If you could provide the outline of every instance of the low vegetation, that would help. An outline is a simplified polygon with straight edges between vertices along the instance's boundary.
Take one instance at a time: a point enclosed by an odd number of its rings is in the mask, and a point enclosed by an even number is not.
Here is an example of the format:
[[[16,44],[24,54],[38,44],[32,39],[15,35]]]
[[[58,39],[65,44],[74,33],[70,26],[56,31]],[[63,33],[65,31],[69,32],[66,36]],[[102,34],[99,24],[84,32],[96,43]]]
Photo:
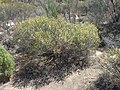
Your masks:
[[[6,20],[12,20],[16,19],[17,21],[21,21],[26,19],[26,18],[30,17],[31,14],[35,13],[35,9],[36,7],[34,5],[22,3],[23,2],[14,2],[10,1],[12,2],[6,1],[7,2],[2,1],[4,2],[0,2],[0,20],[3,22],[7,21],[6,22],[8,21]]]
[[[119,84],[120,82],[120,49],[118,48],[114,48],[110,49],[106,51],[104,51],[103,56],[102,54],[101,58],[97,58],[100,59],[100,62],[99,62],[102,67],[103,71],[104,71],[103,75],[101,75],[97,81],[95,83],[97,88],[101,89],[99,90],[104,90],[102,89],[106,88],[106,90],[119,90],[120,88]]]
[[[74,24],[67,22],[62,18],[61,17],[57,19],[53,18],[41,17],[37,17],[30,19],[21,24],[17,24],[15,32],[13,39],[14,37],[14,43],[20,47],[17,50],[17,52],[21,52],[23,54],[27,55],[27,57],[29,57],[27,61],[25,61],[25,65],[21,68],[20,74],[19,71],[15,80],[15,81],[22,80],[28,81],[33,79],[37,81],[41,85],[43,85],[49,82],[50,83],[49,78],[51,81],[51,78],[57,81],[62,80],[73,71],[77,70],[78,69],[83,69],[83,68],[88,66],[89,62],[88,58],[89,50],[98,47],[100,40],[98,34],[98,30],[94,25],[89,23],[85,23],[80,25],[78,24]],[[42,75],[44,77],[45,74],[45,78],[39,77]],[[28,76],[26,77],[23,76]]]
[[[83,87],[88,88],[90,87],[92,89],[85,89],[86,90],[120,90],[120,84],[119,86],[120,80],[120,0],[0,0],[0,84],[9,81],[14,85],[25,87],[31,85],[36,86],[36,88],[44,86],[54,82],[64,81],[69,75],[73,76],[72,75],[77,72],[82,74],[78,75],[82,79],[77,80],[78,76],[75,80],[69,79],[75,84],[70,84],[76,87],[75,83],[76,81],[80,82],[79,84],[84,84]],[[85,87],[89,84],[85,83],[87,82],[92,86]],[[83,89],[80,85],[78,89]],[[71,89],[68,84],[69,89]],[[87,79],[90,78],[90,81]]]
[[[4,49],[2,45],[0,45],[0,82],[6,82],[7,80],[5,79],[7,79],[13,74],[14,66],[15,68],[15,63],[13,58],[12,55],[8,54],[10,53],[8,52]]]

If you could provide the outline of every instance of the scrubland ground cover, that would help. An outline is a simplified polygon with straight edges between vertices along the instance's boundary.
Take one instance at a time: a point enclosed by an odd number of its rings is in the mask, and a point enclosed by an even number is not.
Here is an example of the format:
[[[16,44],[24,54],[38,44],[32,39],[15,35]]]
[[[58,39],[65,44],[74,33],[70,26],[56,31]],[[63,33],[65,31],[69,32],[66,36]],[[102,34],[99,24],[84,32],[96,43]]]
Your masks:
[[[0,83],[4,84],[0,89],[3,89],[4,85],[5,85],[6,90],[10,89],[9,87],[10,83],[13,90],[23,87],[23,89],[34,90],[38,89],[43,90],[120,90],[120,77],[119,79],[120,73],[120,30],[119,26],[120,18],[120,4],[119,0],[114,1],[112,0],[73,0],[55,0],[0,0],[0,53]],[[7,85],[4,83],[9,82]],[[31,86],[31,88],[28,87]]]

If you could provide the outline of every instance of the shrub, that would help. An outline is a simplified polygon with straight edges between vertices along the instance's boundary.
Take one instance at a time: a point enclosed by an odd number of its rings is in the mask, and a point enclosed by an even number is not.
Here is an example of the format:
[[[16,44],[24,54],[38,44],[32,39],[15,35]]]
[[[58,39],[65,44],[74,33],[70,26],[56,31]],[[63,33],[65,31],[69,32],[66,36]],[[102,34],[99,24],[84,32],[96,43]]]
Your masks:
[[[4,22],[8,20],[12,20],[16,19],[21,21],[31,16],[31,13],[32,15],[35,11],[36,7],[30,4],[28,4],[21,2],[17,2],[13,1],[12,3],[12,1],[4,0],[2,4],[0,1],[0,20]]]
[[[98,80],[96,83],[97,87],[102,88],[106,90],[119,90],[120,88],[119,84],[120,82],[120,48],[113,48],[111,49],[110,49],[104,52],[100,59],[100,63],[103,69],[104,73]],[[104,85],[101,83],[106,83]]]
[[[12,55],[9,54],[2,46],[1,44],[0,46],[0,75],[1,73],[0,78],[0,82],[6,78],[6,77],[10,77],[13,72],[15,64],[14,60],[13,59]]]
[[[29,19],[27,20],[23,23],[17,25],[15,33],[14,38],[15,43],[21,48],[19,49],[23,49],[24,52],[29,54],[38,51],[46,52],[47,51],[55,51],[53,52],[59,51],[60,48],[58,47],[62,44],[60,43],[68,43],[70,45],[75,45],[80,48],[78,49],[84,50],[88,48],[98,47],[100,39],[99,38],[98,34],[98,30],[93,24],[87,23],[81,24],[83,25],[69,23],[67,22],[62,18],[54,19],[56,18],[38,17],[34,17],[36,18]]]
[[[87,57],[88,53],[88,49],[95,47],[97,47],[99,44],[98,30],[97,29],[94,25],[89,23],[85,23],[81,25],[69,23],[64,20],[64,19],[60,17],[57,19],[53,18],[41,17],[37,17],[27,20],[23,23],[17,25],[16,28],[14,36],[14,41],[19,47],[17,51],[19,50],[19,51],[28,55],[28,61],[25,60],[25,63],[21,68],[20,70],[15,76],[14,82],[18,81],[19,85],[26,83],[27,85],[30,81],[36,85],[40,84],[40,86],[42,86],[46,84],[48,84],[53,80],[57,81],[64,80],[65,77],[74,71],[81,69],[84,67],[88,66],[88,61]]]
[[[100,61],[101,60],[100,62],[103,68],[103,70],[104,68],[106,73],[106,71],[112,74],[116,74],[117,75],[116,73],[120,73],[120,72],[117,71],[119,71],[120,59],[120,49],[118,48],[113,48],[111,49],[110,49],[104,52],[103,56],[102,54]]]

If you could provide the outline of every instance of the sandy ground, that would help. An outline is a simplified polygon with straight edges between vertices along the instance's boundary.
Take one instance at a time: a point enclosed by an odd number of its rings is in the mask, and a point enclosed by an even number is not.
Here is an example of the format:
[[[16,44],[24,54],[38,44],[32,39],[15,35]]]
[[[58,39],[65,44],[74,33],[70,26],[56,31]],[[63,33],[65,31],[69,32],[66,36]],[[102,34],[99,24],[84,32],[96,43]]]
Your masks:
[[[99,75],[103,73],[101,69],[100,71],[99,67],[98,69],[96,65],[92,66],[91,67],[84,70],[78,72],[74,72],[71,76],[66,77],[66,80],[65,78],[64,82],[55,83],[55,82],[50,83],[50,84],[40,88],[38,90],[90,90],[88,87],[92,85],[94,81],[96,81],[98,79]],[[0,90],[37,90],[35,89],[33,87],[29,86],[25,88],[21,89],[15,88],[9,83],[11,82],[9,82],[5,84],[1,86],[0,85]],[[95,58],[101,55],[102,53],[97,51],[96,54],[93,55],[92,58]]]

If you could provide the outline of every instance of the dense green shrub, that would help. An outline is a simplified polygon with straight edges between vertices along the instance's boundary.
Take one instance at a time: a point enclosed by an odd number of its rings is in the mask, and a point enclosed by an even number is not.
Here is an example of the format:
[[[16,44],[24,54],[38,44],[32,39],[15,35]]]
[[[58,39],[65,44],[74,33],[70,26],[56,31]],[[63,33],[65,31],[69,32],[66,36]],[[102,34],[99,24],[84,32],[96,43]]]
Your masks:
[[[17,25],[16,28],[14,36],[14,40],[15,44],[19,46],[18,50],[16,51],[21,51],[23,55],[23,53],[27,54],[28,59],[24,60],[24,64],[21,68],[19,72],[15,75],[15,80],[13,81],[18,81],[20,85],[26,83],[26,81],[30,82],[39,84],[43,86],[45,84],[49,84],[51,79],[57,81],[63,80],[65,77],[74,71],[85,68],[85,67],[89,66],[89,61],[87,58],[89,51],[88,49],[96,47],[99,45],[99,41],[98,32],[97,28],[92,24],[88,23],[80,24],[82,25],[77,24],[73,24],[65,21],[64,19],[60,17],[57,19],[53,18],[41,17],[36,17],[31,19],[27,20],[23,23]]]
[[[66,22],[62,17],[61,19],[61,17],[57,19],[44,17],[34,17],[36,18],[29,19],[27,20],[23,23],[17,25],[16,28],[14,36],[14,40],[17,45],[18,45],[20,49],[26,53],[30,53],[28,54],[38,51],[46,52],[47,51],[51,51],[58,52],[60,50],[60,46],[65,43],[69,44],[70,45],[75,45],[80,48],[78,49],[84,50],[90,48],[96,47],[98,46],[100,41],[99,38],[98,34],[98,30],[94,25],[89,23],[85,23],[80,25],[78,24],[74,24]]]
[[[12,55],[9,54],[2,46],[1,44],[0,47],[0,83],[2,79],[3,80],[5,79],[2,77],[10,77],[13,72],[15,64],[14,60],[13,59]]]

